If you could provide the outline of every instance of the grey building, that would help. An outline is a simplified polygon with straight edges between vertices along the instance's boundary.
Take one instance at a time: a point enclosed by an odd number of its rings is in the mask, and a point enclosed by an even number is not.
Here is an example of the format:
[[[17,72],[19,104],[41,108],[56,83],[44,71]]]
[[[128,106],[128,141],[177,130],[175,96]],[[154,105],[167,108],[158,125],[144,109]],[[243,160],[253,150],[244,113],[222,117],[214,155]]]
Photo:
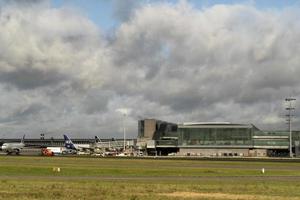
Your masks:
[[[217,122],[209,123],[205,122],[199,123],[188,123],[176,124],[154,119],[145,119],[139,121],[138,145],[139,145],[141,149],[145,149],[149,154],[167,155],[172,154],[191,156],[258,156],[288,156],[289,150],[289,133],[286,131],[262,131],[260,130],[252,124],[236,124],[225,122]],[[292,141],[294,153],[299,154],[300,131],[293,131],[293,139]]]

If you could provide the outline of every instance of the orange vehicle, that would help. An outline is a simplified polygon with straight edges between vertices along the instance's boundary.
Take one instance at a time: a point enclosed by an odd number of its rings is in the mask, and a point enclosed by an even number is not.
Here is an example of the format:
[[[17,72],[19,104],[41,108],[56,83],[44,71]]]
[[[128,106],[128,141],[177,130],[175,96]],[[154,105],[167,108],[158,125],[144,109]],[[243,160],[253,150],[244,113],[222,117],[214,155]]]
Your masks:
[[[54,156],[54,154],[51,150],[46,148],[42,148],[41,151],[43,156]]]

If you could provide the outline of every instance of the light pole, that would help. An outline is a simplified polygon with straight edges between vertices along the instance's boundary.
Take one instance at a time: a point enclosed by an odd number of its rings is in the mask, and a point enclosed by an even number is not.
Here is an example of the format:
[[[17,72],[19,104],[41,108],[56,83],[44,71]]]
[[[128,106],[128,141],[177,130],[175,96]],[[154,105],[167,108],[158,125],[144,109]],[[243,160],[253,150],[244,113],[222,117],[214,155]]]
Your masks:
[[[287,108],[286,106],[286,110],[288,111],[287,117],[289,118],[287,119],[289,126],[289,153],[290,157],[293,157],[292,146],[292,116],[294,116],[290,113],[296,108],[292,107],[292,101],[294,101],[297,99],[289,97],[291,98],[286,98],[285,101],[289,104]]]
[[[124,143],[123,150],[125,153],[126,143],[126,133],[125,124],[126,114],[124,111],[123,116],[123,129]]]
[[[122,108],[115,110],[119,112],[123,115],[122,126],[123,124],[123,135],[124,139],[123,144],[123,151],[125,151],[126,145],[126,133],[125,122],[128,111],[129,110],[125,108]]]

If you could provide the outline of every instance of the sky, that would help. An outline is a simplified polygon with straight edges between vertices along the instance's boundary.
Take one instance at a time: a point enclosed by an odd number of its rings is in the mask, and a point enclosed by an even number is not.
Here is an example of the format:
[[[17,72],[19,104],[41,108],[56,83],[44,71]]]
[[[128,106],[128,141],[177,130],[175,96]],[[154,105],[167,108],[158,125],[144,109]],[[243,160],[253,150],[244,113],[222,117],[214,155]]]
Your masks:
[[[123,119],[128,138],[135,138],[137,134],[137,120],[147,118],[155,118],[176,123],[189,122],[216,122],[251,123],[263,130],[287,130],[285,98],[292,96],[298,100],[291,105],[296,108],[294,112],[293,128],[300,130],[299,118],[300,74],[300,2],[291,0],[249,1],[206,1],[110,0],[88,0],[30,0],[26,1],[0,0],[0,98],[0,138],[10,138],[21,137],[24,133],[30,138],[38,138],[41,132],[47,137],[61,138],[63,134],[67,134],[72,138],[92,138],[96,135],[102,138],[123,138]],[[122,113],[124,109],[128,112],[125,117]]]

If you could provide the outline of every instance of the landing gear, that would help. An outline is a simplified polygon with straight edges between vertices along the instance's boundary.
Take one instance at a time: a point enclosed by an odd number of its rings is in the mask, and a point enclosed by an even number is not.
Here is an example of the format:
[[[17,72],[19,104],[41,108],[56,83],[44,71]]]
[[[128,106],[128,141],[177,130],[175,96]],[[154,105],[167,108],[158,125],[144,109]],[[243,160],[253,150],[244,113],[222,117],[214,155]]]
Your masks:
[[[16,151],[7,151],[7,153],[6,151],[7,155],[12,155],[14,152],[16,155],[20,155],[20,151],[18,150],[14,150]]]

